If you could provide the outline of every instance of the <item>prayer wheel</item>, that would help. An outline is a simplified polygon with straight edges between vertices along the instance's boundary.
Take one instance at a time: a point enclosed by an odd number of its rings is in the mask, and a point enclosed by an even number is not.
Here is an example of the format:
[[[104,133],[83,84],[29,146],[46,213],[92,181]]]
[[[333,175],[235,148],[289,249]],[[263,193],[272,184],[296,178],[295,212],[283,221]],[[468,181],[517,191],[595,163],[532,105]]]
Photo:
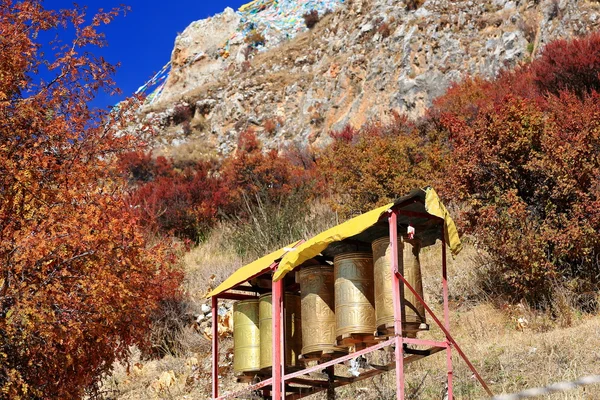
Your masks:
[[[302,345],[301,353],[305,355],[318,352],[343,352],[344,349],[336,347],[335,320],[334,286],[333,267],[326,265],[316,265],[302,268],[297,274],[297,278],[301,291]]]
[[[293,366],[297,365],[302,344],[300,308],[300,296],[291,294],[285,294],[285,349],[284,356],[286,366]],[[272,294],[264,294],[259,297],[260,339],[260,369],[269,369],[272,365]]]
[[[260,367],[260,343],[259,320],[259,299],[253,299],[251,300],[244,300],[234,303],[233,310],[234,327],[233,331],[234,345],[234,360],[233,367],[236,372],[250,372],[259,371]]]
[[[372,242],[374,266],[375,288],[375,304],[377,328],[381,331],[385,331],[387,327],[393,327],[394,321],[394,312],[392,291],[391,262],[391,247],[389,237],[383,237]],[[410,239],[398,237],[398,267],[399,271],[413,288],[423,297],[423,287],[419,255],[421,244],[418,239]],[[400,293],[404,300],[401,310],[403,333],[410,337],[414,337],[419,330],[427,329],[424,306],[417,299],[411,291],[401,284]]]
[[[376,325],[374,301],[374,289],[373,258],[371,253],[360,252],[338,254],[334,259],[335,297],[336,333],[338,339],[344,335],[358,334],[365,335],[372,335],[376,330]]]

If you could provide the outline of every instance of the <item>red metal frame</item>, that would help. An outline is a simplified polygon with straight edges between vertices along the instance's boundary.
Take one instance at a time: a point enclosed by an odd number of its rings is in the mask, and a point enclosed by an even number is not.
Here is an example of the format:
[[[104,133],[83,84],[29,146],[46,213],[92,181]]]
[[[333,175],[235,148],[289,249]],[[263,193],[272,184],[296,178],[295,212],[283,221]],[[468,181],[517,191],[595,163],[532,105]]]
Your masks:
[[[285,337],[282,333],[282,326],[281,321],[282,317],[283,279],[273,283],[272,308],[272,344],[273,348],[272,355],[272,375],[273,379],[272,400],[278,400],[282,398],[282,387],[284,387],[284,379],[282,379],[282,368],[283,364],[282,355],[282,346],[285,341]],[[283,397],[285,400],[285,392],[283,392]]]
[[[394,322],[395,344],[396,378],[397,386],[396,390],[397,394],[397,399],[404,399],[404,361],[403,346],[402,323],[402,314],[401,303],[402,303],[400,275],[398,261],[398,240],[397,217],[397,213],[393,210],[389,218],[389,233],[391,249],[391,260],[390,264],[391,268],[390,272],[392,281],[392,291],[394,307]]]
[[[212,392],[213,398],[218,398],[218,385],[219,381],[218,372],[218,361],[219,357],[218,344],[218,297],[214,296],[211,300],[212,300],[212,345],[213,352],[212,365],[212,373],[213,377],[212,388]]]
[[[448,282],[447,278],[446,249],[445,230],[442,228],[442,277],[443,297],[444,319],[445,328],[449,331],[450,330],[449,295]],[[446,357],[447,361],[447,389],[448,399],[453,399],[453,378],[452,355],[451,343],[447,337]]]
[[[456,350],[489,395],[493,394],[462,350],[450,334],[450,317],[446,257],[446,241],[443,219],[428,214],[392,209],[388,217],[391,252],[391,267],[394,307],[394,337],[359,351],[298,371],[286,373],[282,350],[285,345],[284,318],[285,309],[283,279],[272,284],[272,343],[273,349],[272,376],[256,384],[250,385],[239,391],[220,396],[218,390],[218,298],[229,299],[256,298],[257,297],[235,293],[222,293],[212,298],[213,346],[213,375],[212,398],[216,400],[234,398],[247,392],[262,389],[268,395],[270,390],[272,400],[295,400],[320,391],[342,386],[364,379],[395,368],[398,400],[404,400],[404,368],[406,364],[445,349],[447,365],[448,399],[453,400],[453,381],[452,348]],[[399,272],[398,259],[398,230],[397,219],[399,214],[419,218],[427,218],[442,224],[442,258],[443,324],[424,300]],[[402,293],[407,289],[412,292],[445,335],[445,341],[426,340],[402,337]],[[387,366],[373,366],[375,369],[354,378],[346,378],[333,375],[333,366],[380,349],[395,344],[395,362]],[[415,354],[405,356],[404,345],[409,344],[429,347],[425,355]],[[318,380],[302,376],[325,369],[328,373],[328,380]],[[286,386],[286,382],[308,386],[305,388]],[[271,264],[270,269],[276,268],[278,263]],[[253,290],[245,288],[247,292]]]

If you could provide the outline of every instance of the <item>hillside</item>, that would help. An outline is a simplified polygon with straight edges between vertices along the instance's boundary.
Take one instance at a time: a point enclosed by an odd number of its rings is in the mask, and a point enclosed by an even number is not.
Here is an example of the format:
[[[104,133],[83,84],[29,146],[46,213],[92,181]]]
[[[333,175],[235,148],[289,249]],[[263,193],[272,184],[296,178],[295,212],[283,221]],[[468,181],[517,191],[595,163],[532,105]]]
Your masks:
[[[124,169],[136,194],[142,222],[157,234],[174,235],[188,243],[199,243],[180,257],[184,272],[183,297],[165,305],[153,323],[152,354],[133,348],[132,365],[116,364],[100,389],[114,399],[154,398],[173,399],[208,398],[210,391],[210,321],[206,293],[242,265],[300,238],[306,239],[352,216],[386,203],[412,188],[434,185],[439,191],[464,235],[465,250],[449,263],[451,322],[456,339],[495,393],[508,393],[600,372],[598,353],[600,325],[597,266],[600,249],[600,156],[600,77],[600,33],[589,34],[599,26],[600,4],[594,1],[433,1],[403,3],[383,0],[300,2],[320,5],[318,23],[309,30],[297,16],[306,9],[289,7],[294,2],[259,0],[240,14],[229,10],[210,19],[195,22],[177,38],[166,83],[144,107],[144,117],[159,130],[155,154],[129,155]],[[412,399],[442,399],[445,358],[432,356],[407,368],[407,394]],[[395,398],[393,371],[379,377],[336,390],[338,398],[369,400]],[[230,304],[220,308],[222,393],[238,387],[233,373]],[[437,265],[441,253],[439,244],[421,252],[426,300],[437,313],[442,308]],[[455,398],[478,399],[485,395],[463,362],[455,358]],[[549,397],[557,399],[600,399],[597,385]],[[348,374],[348,366],[338,366],[336,374]],[[435,329],[421,337],[440,337]]]
[[[232,302],[222,302],[213,316],[206,295],[241,266],[378,207],[377,218],[383,218],[391,202],[419,187],[436,196],[403,198],[409,208],[398,222],[399,231],[429,245],[419,253],[425,299],[437,314],[443,306],[439,279],[440,237],[451,238],[453,259],[448,261],[452,333],[495,393],[509,393],[600,373],[600,40],[598,0],[489,1],[260,0],[191,25],[177,39],[171,62],[137,92],[149,94],[143,102],[135,96],[106,111],[92,105],[99,92],[116,93],[115,67],[94,52],[107,45],[102,27],[130,9],[126,6],[89,15],[85,7],[57,11],[45,8],[42,0],[0,1],[0,258],[0,399],[206,399],[211,387],[211,328],[218,328],[222,393],[238,387],[233,366],[244,356],[234,355],[232,339]],[[371,371],[360,384],[336,387],[337,399],[394,399],[394,372],[372,377],[392,356],[387,348],[369,357],[357,372]],[[433,356],[410,365],[406,371],[408,398],[438,400],[444,397],[444,357]],[[318,263],[335,261],[332,249],[369,249],[372,240],[390,231],[380,224],[373,232],[364,231],[313,256]],[[456,399],[482,399],[484,392],[457,356],[454,373]],[[600,399],[600,385],[590,385],[554,395],[556,399]],[[444,229],[423,212],[453,217],[463,245],[461,253],[455,235],[438,235]],[[335,373],[349,378],[348,365],[338,365]],[[309,290],[292,284],[287,290],[303,294]],[[441,337],[433,327],[420,338]],[[270,284],[258,279],[256,293]]]
[[[494,77],[502,68],[509,68],[535,57],[546,44],[554,39],[578,36],[595,30],[600,24],[600,4],[590,0],[567,1],[514,1],[496,0],[488,2],[428,0],[415,10],[408,10],[403,2],[379,0],[355,0],[339,3],[335,11],[323,17],[312,30],[294,32],[295,37],[286,41],[268,34],[264,42],[254,46],[248,32],[238,33],[240,15],[230,9],[208,20],[194,22],[177,38],[172,56],[173,67],[161,95],[145,108],[146,120],[161,128],[159,143],[165,154],[184,159],[195,159],[208,155],[230,153],[239,133],[250,126],[257,131],[268,147],[277,149],[292,145],[321,147],[329,141],[328,131],[341,129],[348,124],[359,127],[373,118],[387,120],[397,113],[418,117],[452,83],[468,76]],[[255,16],[271,12],[268,5]],[[283,9],[276,18],[286,17]]]

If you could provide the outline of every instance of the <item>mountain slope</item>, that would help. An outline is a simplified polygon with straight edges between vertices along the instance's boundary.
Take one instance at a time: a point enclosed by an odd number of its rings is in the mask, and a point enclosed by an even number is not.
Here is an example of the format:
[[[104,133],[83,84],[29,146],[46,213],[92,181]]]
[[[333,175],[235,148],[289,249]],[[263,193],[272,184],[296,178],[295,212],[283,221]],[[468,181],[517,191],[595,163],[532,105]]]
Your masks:
[[[469,1],[428,0],[418,9],[409,11],[403,2],[388,0],[355,0],[341,3],[336,11],[322,18],[315,28],[282,42],[279,37],[271,47],[267,34],[265,46],[250,46],[240,37],[227,54],[217,43],[238,26],[240,15],[230,10],[208,21],[195,22],[176,43],[172,61],[175,67],[160,98],[145,109],[147,119],[162,127],[161,144],[166,154],[184,158],[197,158],[207,154],[228,153],[234,148],[237,134],[250,126],[259,133],[268,147],[275,148],[292,145],[321,146],[328,141],[327,131],[340,129],[347,124],[359,126],[371,120],[387,119],[394,113],[405,113],[413,118],[422,115],[433,99],[442,94],[449,85],[467,75],[494,76],[503,68],[512,67],[538,54],[545,44],[555,39],[584,34],[597,29],[600,23],[600,3],[578,0],[511,1],[499,0],[483,2]],[[199,62],[190,54],[197,54],[203,44],[207,47]],[[215,36],[207,26],[218,26],[225,29]],[[184,108],[189,118],[173,118]]]

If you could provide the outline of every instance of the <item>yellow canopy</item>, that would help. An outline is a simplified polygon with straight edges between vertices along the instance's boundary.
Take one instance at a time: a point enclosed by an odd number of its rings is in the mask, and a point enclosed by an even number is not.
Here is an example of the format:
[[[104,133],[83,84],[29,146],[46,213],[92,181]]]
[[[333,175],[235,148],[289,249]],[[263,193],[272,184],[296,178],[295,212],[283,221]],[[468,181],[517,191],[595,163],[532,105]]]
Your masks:
[[[304,262],[318,255],[332,243],[343,240],[352,236],[357,235],[376,223],[380,219],[381,215],[392,207],[395,203],[390,203],[386,205],[360,215],[321,233],[299,246],[291,252],[285,255],[281,261],[277,270],[273,277],[273,281],[278,281],[295,268]]]
[[[386,221],[381,221],[381,217],[389,210],[394,209],[399,211],[398,220],[398,226],[406,228],[410,223],[416,230],[416,235],[422,242],[425,247],[433,244],[442,237],[442,228],[440,224],[430,224],[431,219],[427,214],[438,217],[443,220],[443,235],[453,255],[458,254],[463,248],[454,222],[433,188],[429,187],[424,189],[415,189],[405,196],[395,201],[356,217],[323,232],[303,243],[297,242],[274,252],[240,268],[215,289],[209,293],[208,297],[212,297],[232,288],[268,270],[273,263],[279,260],[279,265],[273,277],[273,281],[279,281],[289,272],[306,261],[320,254],[332,244],[351,238],[368,244],[375,239],[389,234],[389,228]]]
[[[437,194],[433,188],[429,187],[426,189],[425,206],[427,213],[434,215],[444,220],[444,235],[452,253],[455,257],[462,249],[462,246],[457,229],[453,220],[446,208],[439,198]]]
[[[354,218],[321,233],[297,247],[283,257],[273,277],[273,281],[278,281],[295,268],[310,259],[318,255],[332,243],[356,236],[364,232],[368,236],[367,230],[379,222],[381,216],[390,209],[394,208],[414,213],[410,215],[428,214],[436,216],[444,220],[444,235],[453,255],[459,254],[462,247],[454,222],[433,188],[428,187],[424,190],[419,189],[411,191],[408,195],[399,199],[394,202],[378,208]],[[423,239],[424,245],[430,245],[442,237],[439,226],[427,227],[423,225],[424,229],[416,234]],[[424,218],[422,217],[407,217],[400,215],[397,222],[407,224]],[[371,235],[380,236],[387,234],[380,227]]]
[[[223,292],[249,280],[265,271],[277,260],[281,259],[283,255],[284,255],[300,242],[299,241],[269,254],[257,260],[238,269],[216,288],[209,293],[207,297],[213,297]]]

